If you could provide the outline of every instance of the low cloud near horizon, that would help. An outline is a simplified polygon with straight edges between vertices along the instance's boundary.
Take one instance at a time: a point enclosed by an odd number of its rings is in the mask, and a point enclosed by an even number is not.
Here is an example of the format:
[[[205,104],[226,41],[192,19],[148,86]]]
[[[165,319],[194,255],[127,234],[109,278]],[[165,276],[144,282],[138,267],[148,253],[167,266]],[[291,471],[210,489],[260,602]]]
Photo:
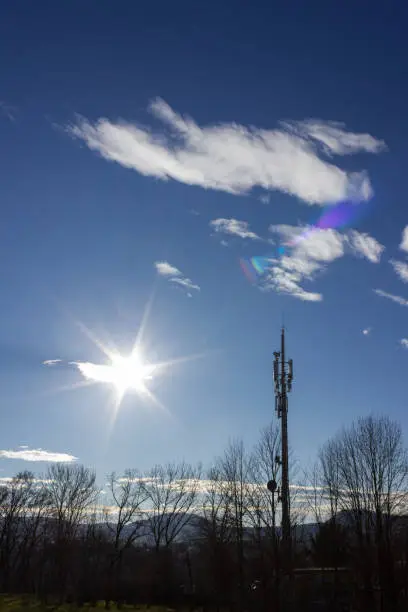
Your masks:
[[[26,446],[22,446],[17,450],[0,450],[0,459],[12,459],[33,462],[49,462],[66,463],[75,462],[79,459],[72,455],[65,453],[48,451],[40,448],[38,449],[30,449]]]

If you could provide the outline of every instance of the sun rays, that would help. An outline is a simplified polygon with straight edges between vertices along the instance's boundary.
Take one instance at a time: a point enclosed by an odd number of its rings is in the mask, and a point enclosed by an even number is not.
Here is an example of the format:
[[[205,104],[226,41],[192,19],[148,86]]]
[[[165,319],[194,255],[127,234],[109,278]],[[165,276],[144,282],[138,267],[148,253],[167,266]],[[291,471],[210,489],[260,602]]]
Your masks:
[[[146,334],[147,320],[151,312],[152,298],[147,302],[131,351],[126,351],[122,348],[118,348],[105,332],[104,339],[80,321],[72,318],[81,332],[102,354],[102,360],[74,360],[48,359],[42,363],[49,367],[66,367],[75,368],[82,378],[58,390],[62,391],[78,389],[92,385],[103,385],[107,387],[110,399],[108,431],[110,432],[114,426],[122,404],[126,396],[135,396],[135,405],[155,407],[170,418],[174,418],[170,411],[160,400],[154,391],[155,383],[175,367],[179,367],[185,363],[204,357],[207,353],[199,353],[188,356],[182,356],[171,359],[151,362],[148,357],[150,351],[147,350],[144,340]]]

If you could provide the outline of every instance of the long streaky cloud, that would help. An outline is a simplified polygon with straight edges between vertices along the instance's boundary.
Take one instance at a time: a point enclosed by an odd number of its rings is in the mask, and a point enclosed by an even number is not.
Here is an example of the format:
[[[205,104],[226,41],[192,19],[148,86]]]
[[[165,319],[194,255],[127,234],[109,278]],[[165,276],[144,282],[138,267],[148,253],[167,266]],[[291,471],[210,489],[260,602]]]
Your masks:
[[[189,278],[185,277],[183,278],[175,277],[168,280],[188,290],[191,290],[200,291],[200,286],[192,282]]]
[[[406,299],[402,297],[397,295],[391,294],[380,289],[374,289],[374,292],[378,295],[382,297],[384,297],[400,305],[404,306],[408,306],[408,299]]]
[[[155,177],[164,180],[173,179],[186,184],[238,194],[247,193],[256,186],[269,190],[278,190],[292,195],[309,204],[320,204],[333,203],[348,198],[363,202],[372,196],[372,188],[367,172],[347,172],[326,159],[328,155],[344,155],[360,152],[377,153],[386,149],[384,142],[368,134],[350,132],[340,123],[311,120],[300,122],[282,122],[277,129],[270,130],[227,123],[200,126],[192,119],[176,113],[166,102],[159,98],[150,103],[149,111],[164,124],[159,132],[124,120],[111,121],[103,117],[93,123],[82,117],[66,129],[70,134],[84,141],[90,149],[97,152],[104,158],[136,171],[143,175]]]
[[[43,361],[43,365],[50,366],[56,365],[62,362],[62,360],[60,359],[50,359]]]
[[[75,456],[65,453],[48,451],[41,449],[30,449],[26,447],[21,447],[17,450],[0,450],[0,458],[11,459],[33,462],[74,462],[78,460]]]

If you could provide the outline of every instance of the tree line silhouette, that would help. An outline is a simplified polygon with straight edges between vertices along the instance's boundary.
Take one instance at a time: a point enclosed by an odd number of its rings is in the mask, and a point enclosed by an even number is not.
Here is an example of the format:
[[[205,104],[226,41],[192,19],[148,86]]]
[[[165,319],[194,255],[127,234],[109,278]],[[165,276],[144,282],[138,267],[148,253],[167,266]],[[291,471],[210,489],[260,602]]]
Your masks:
[[[408,459],[400,426],[386,417],[364,417],[341,431],[320,448],[315,466],[303,472],[292,460],[291,482],[302,482],[291,486],[291,516],[292,542],[290,559],[281,542],[279,500],[265,487],[269,479],[280,480],[277,460],[281,439],[274,423],[263,430],[255,447],[248,452],[240,440],[232,441],[208,470],[184,462],[158,465],[144,473],[128,469],[123,475],[109,474],[103,492],[97,488],[95,472],[77,464],[53,464],[41,479],[23,471],[0,487],[0,588],[3,593],[22,593],[48,603],[94,603],[103,600],[107,609],[112,605],[135,604],[199,607],[209,610],[342,610],[394,612],[408,609]]]

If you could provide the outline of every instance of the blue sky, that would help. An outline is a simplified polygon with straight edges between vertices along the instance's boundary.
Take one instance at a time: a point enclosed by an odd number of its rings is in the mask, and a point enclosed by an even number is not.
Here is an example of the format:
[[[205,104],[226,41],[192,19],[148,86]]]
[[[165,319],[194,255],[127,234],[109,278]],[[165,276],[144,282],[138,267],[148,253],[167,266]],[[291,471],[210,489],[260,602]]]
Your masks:
[[[405,372],[408,364],[407,337],[408,272],[406,182],[408,127],[405,119],[407,102],[405,8],[402,3],[343,3],[340,11],[324,2],[262,3],[152,3],[73,1],[68,3],[14,2],[1,10],[0,51],[3,61],[0,91],[1,182],[0,267],[2,294],[0,301],[1,477],[25,468],[44,470],[47,463],[21,460],[47,457],[43,452],[70,454],[102,474],[131,467],[144,470],[157,463],[183,459],[207,463],[223,451],[230,437],[241,437],[251,447],[260,429],[274,417],[272,361],[284,319],[289,355],[294,359],[295,377],[289,415],[291,442],[296,457],[305,466],[328,437],[359,415],[383,413],[400,422],[407,435]],[[144,393],[127,393],[112,425],[113,386],[104,383],[68,389],[84,381],[80,363],[107,364],[107,358],[85,331],[127,355],[148,310],[142,341],[144,358],[152,363],[197,356],[160,370],[146,385],[165,408],[155,405]],[[354,207],[345,226],[309,230],[328,207],[351,201]],[[268,263],[254,285],[243,273],[239,260],[266,255]]]

